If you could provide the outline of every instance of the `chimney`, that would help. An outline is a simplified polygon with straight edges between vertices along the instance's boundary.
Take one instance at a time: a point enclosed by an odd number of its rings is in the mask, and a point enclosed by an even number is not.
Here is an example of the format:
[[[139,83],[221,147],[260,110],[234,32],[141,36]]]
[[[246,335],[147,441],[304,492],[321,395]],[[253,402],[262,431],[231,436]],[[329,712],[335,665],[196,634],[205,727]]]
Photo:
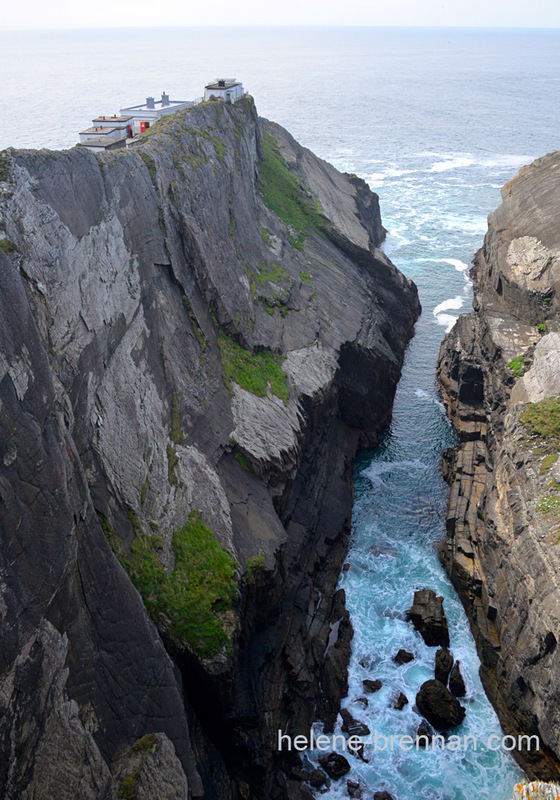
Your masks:
[[[170,105],[169,96],[164,91],[162,94],[161,100],[162,106],[168,106]]]
[[[155,107],[155,102],[153,97],[147,97],[146,101],[146,105],[148,109],[154,109]]]
[[[225,87],[225,80],[221,79],[218,82],[218,86],[221,87]]]

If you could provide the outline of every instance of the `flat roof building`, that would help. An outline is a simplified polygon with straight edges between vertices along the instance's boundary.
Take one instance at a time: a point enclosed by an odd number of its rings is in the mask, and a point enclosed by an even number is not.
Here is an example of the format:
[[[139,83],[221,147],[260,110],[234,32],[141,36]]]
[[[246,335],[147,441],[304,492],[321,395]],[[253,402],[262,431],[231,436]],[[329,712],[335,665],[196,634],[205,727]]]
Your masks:
[[[228,103],[234,103],[244,95],[244,90],[241,82],[237,82],[235,78],[225,78],[221,79],[217,79],[205,86],[204,100],[220,99]]]
[[[170,100],[169,95],[163,92],[160,100],[156,100],[152,97],[146,98],[146,103],[121,109],[120,114],[124,116],[127,115],[133,118],[133,133],[136,135],[143,132],[162,117],[166,115],[171,114],[194,104],[194,101],[176,101]]]

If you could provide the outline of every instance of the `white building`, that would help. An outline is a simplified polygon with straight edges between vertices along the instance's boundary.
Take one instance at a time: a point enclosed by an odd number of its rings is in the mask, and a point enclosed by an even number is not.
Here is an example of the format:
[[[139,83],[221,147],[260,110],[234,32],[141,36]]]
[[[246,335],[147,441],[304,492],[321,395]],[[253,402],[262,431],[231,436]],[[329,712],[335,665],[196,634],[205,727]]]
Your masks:
[[[132,126],[133,118],[129,116],[106,115],[95,118],[92,122],[92,127],[80,132],[80,145],[96,151],[114,149],[125,146],[127,138],[132,135]]]
[[[132,129],[133,135],[139,135],[165,115],[171,114],[194,104],[194,101],[171,101],[169,97],[165,92],[161,95],[161,100],[155,101],[154,97],[148,97],[145,104],[121,109],[119,114],[133,118]]]
[[[215,79],[214,83],[210,83],[205,87],[204,100],[220,99],[228,103],[233,103],[242,97],[244,93],[242,82],[237,82],[235,78],[231,79]]]

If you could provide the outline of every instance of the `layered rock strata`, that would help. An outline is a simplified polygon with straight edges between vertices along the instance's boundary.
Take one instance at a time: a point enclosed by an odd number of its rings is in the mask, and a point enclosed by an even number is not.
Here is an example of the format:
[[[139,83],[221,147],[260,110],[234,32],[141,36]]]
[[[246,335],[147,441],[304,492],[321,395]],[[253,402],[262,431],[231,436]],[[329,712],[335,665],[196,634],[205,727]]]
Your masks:
[[[441,546],[441,556],[469,614],[481,659],[481,676],[507,733],[537,735],[542,745],[540,752],[514,751],[531,777],[558,778],[560,757],[560,595],[560,560],[556,462],[559,445],[554,426],[554,398],[560,394],[560,338],[558,321],[560,278],[560,153],[553,153],[533,163],[502,189],[502,205],[490,215],[484,245],[475,258],[472,273],[475,295],[472,313],[461,316],[442,344],[438,367],[440,388],[461,444],[445,455],[444,470],[451,487],[447,519],[447,541]],[[551,405],[538,406],[545,398],[552,398]]]
[[[351,464],[357,446],[375,444],[378,430],[388,422],[405,348],[419,310],[416,291],[379,249],[383,233],[376,196],[357,177],[342,175],[299,145],[280,127],[259,119],[250,97],[233,105],[204,103],[160,121],[135,148],[97,156],[78,148],[67,152],[7,151],[0,155],[0,272],[2,283],[0,378],[0,523],[1,527],[0,782],[7,797],[57,798],[66,775],[75,775],[74,796],[108,797],[125,790],[146,796],[158,782],[166,797],[246,798],[282,795],[287,782],[275,778],[278,730],[305,735],[316,716],[331,726],[346,688],[345,669],[352,632],[342,592],[334,592],[347,545],[352,497]],[[187,588],[194,579],[217,590],[215,605],[193,604]],[[195,616],[189,623],[176,608],[181,598]],[[58,768],[48,784],[54,756]],[[186,781],[176,779],[179,762]]]

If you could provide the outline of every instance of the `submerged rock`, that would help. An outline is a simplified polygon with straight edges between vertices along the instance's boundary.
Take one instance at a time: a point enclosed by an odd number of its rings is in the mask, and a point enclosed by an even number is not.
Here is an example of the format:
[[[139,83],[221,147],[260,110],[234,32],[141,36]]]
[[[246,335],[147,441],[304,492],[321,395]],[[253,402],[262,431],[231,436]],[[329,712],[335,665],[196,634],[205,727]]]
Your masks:
[[[397,665],[403,665],[410,662],[414,659],[414,655],[410,652],[403,649],[400,649],[394,657],[393,660]]]
[[[430,745],[434,732],[432,728],[426,720],[422,720],[419,725],[416,732],[416,740],[419,747],[426,747]]]
[[[360,784],[354,781],[348,780],[347,783],[347,790],[349,798],[355,798],[358,800],[362,797],[362,790]]]
[[[409,703],[408,699],[404,693],[400,692],[393,704],[393,708],[400,711]]]
[[[436,730],[445,731],[460,724],[465,716],[465,710],[458,701],[440,681],[433,679],[423,683],[416,697],[416,705],[419,711]]]
[[[437,596],[432,589],[423,589],[415,592],[413,605],[407,614],[406,621],[411,621],[429,646],[449,647],[449,636],[447,620],[443,608],[443,597]]]
[[[340,712],[343,722],[341,727],[342,731],[347,733],[351,736],[358,736],[363,737],[370,734],[370,730],[368,726],[361,722],[355,719],[347,709],[343,708]]]
[[[363,679],[363,691],[366,693],[374,693],[380,690],[383,685],[381,681],[377,679]]]

